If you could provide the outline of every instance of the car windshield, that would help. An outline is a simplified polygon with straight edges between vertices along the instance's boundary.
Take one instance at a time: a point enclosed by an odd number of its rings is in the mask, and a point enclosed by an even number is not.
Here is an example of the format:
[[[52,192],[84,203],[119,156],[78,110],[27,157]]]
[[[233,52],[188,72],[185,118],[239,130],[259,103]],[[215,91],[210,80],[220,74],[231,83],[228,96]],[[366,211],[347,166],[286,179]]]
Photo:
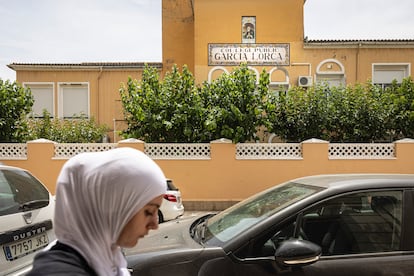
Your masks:
[[[237,235],[245,231],[254,225],[267,218],[273,214],[298,201],[322,189],[323,188],[290,182],[288,183],[279,185],[274,188],[264,191],[236,204],[212,217],[207,221],[204,242],[208,244],[210,240],[217,239],[222,243],[230,240]]]
[[[49,205],[49,194],[45,187],[35,178],[25,171],[8,169],[6,170],[0,170],[0,216],[12,214],[29,210],[36,209]]]

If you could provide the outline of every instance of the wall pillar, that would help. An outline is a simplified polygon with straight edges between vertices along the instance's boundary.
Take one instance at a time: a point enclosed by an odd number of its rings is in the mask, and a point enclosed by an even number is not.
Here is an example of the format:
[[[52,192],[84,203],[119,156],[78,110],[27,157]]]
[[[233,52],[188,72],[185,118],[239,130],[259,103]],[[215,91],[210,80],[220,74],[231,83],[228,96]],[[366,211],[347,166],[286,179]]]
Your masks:
[[[55,155],[55,146],[56,142],[50,140],[44,139],[36,139],[38,140],[28,141],[27,144],[27,163],[21,166],[27,169],[36,177],[45,184],[51,193],[55,193],[56,180],[59,170],[55,170],[51,165],[51,161]]]
[[[328,167],[329,155],[329,142],[324,140],[316,139],[315,138],[304,141],[301,143],[302,147],[303,167],[301,176],[304,176],[314,174],[321,174],[326,173]]]
[[[122,140],[118,142],[118,146],[116,147],[130,147],[141,151],[144,152],[145,146],[145,142],[142,142],[144,141],[133,138],[129,138],[129,139]]]
[[[413,157],[414,155],[414,139],[405,138],[407,139],[402,139],[395,142],[395,156],[399,165],[394,167],[398,168],[398,172],[403,173],[413,173],[414,161]]]

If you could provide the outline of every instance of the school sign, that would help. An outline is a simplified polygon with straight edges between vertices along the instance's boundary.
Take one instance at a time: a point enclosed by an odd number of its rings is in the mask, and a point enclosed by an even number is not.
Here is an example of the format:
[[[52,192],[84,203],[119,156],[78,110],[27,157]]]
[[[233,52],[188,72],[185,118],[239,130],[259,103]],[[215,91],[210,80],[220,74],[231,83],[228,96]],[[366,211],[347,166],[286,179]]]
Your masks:
[[[240,65],[240,63],[246,63],[249,65],[257,65],[286,66],[290,64],[290,49],[289,44],[284,44],[208,44],[208,64],[212,66],[222,65],[227,66]]]

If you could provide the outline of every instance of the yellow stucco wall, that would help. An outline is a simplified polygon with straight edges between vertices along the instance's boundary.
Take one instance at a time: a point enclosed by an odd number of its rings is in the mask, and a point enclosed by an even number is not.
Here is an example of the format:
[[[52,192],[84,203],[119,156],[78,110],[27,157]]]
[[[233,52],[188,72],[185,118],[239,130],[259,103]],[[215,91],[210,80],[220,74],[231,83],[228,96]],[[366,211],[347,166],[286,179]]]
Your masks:
[[[207,80],[209,72],[214,66],[208,66],[208,44],[215,43],[237,44],[242,42],[241,32],[242,34],[241,20],[242,16],[256,16],[256,44],[277,43],[288,43],[290,47],[290,64],[282,67],[287,70],[291,85],[296,85],[299,76],[310,76],[315,77],[317,67],[327,59],[333,59],[344,66],[346,84],[363,83],[372,78],[372,63],[414,63],[414,42],[389,43],[378,41],[351,41],[347,43],[336,42],[332,43],[304,43],[304,0],[258,0],[253,2],[246,0],[163,0],[163,60],[165,70],[170,70],[173,60],[180,68],[184,64],[190,65],[198,83]],[[269,71],[276,66],[267,66],[253,65],[259,72],[263,69]],[[335,71],[335,68],[324,68],[326,72]],[[228,71],[232,70],[234,66],[225,66]],[[191,20],[190,12],[193,12],[194,21]]]
[[[190,71],[194,73],[194,18],[192,1],[184,0],[174,0],[172,1],[162,1],[162,54],[164,70],[170,70],[175,63],[180,69],[185,65],[189,66]]]
[[[335,59],[344,66],[346,81],[347,84],[362,83],[372,79],[372,65],[376,63],[414,63],[414,46],[409,46],[406,48],[402,46],[394,48],[388,48],[381,46],[376,46],[366,43],[361,42],[361,45],[347,48],[338,47],[330,48],[305,47],[302,51],[302,59],[293,60],[293,62],[300,62],[301,60],[308,62],[312,65],[312,76],[316,74],[316,70],[319,64],[328,59]],[[293,76],[303,75],[306,71],[291,71]],[[325,72],[334,71],[335,69],[323,68]],[[411,76],[413,75],[411,71]]]
[[[269,72],[272,68],[281,67],[288,73],[290,85],[296,85],[298,76],[315,76],[318,68],[324,61],[330,61],[319,68],[326,73],[344,69],[346,84],[366,81],[372,78],[372,66],[376,63],[402,63],[410,65],[414,63],[414,43],[410,41],[359,41],[305,42],[304,37],[304,0],[162,0],[162,75],[176,63],[180,68],[186,63],[199,84],[207,79],[209,72],[215,67],[208,64],[208,44],[242,44],[242,26],[241,21],[243,16],[254,16],[256,20],[256,37],[255,44],[285,43],[289,44],[289,65],[273,66],[252,65],[259,72],[265,69]],[[328,143],[303,143],[303,160],[235,160],[235,144],[211,143],[211,160],[156,160],[168,177],[173,179],[180,188],[185,201],[237,201],[268,187],[286,180],[307,175],[326,173],[375,172],[404,173],[414,173],[414,143],[396,143],[396,158],[373,160],[329,160],[328,155]],[[42,69],[35,65],[27,64],[16,68],[16,80],[21,83],[51,82],[55,84],[55,95],[59,82],[89,82],[90,94],[90,113],[99,123],[108,125],[111,130],[108,134],[112,142],[120,139],[113,134],[114,129],[120,130],[123,117],[119,94],[120,82],[127,82],[128,76],[139,79],[143,68],[127,69],[119,67],[111,69],[63,66],[51,64]],[[54,194],[55,182],[60,169],[66,160],[54,158],[53,143],[42,143],[30,142],[28,146],[28,158],[24,160],[0,160],[5,164],[19,166],[30,170],[45,183]],[[285,76],[278,71],[272,76],[273,80],[282,80]],[[142,142],[141,144],[121,144],[118,146],[131,146],[144,150]],[[223,66],[230,71],[235,66]]]
[[[358,82],[363,83],[372,78],[372,66],[376,63],[406,63],[410,69],[408,73],[412,77],[411,66],[414,62],[414,41],[336,41],[332,42],[322,41],[305,42],[304,37],[304,0],[258,0],[254,1],[242,0],[162,0],[162,44],[163,62],[160,68],[163,76],[176,63],[180,69],[186,63],[199,84],[207,79],[210,71],[217,67],[208,64],[209,44],[242,44],[242,16],[252,16],[256,17],[256,36],[255,45],[284,43],[289,45],[289,64],[282,66],[251,65],[260,73],[264,68],[268,73],[273,69],[284,69],[275,71],[271,77],[273,81],[281,81],[288,77],[290,85],[297,85],[298,76],[316,76],[318,67],[325,73],[339,71],[343,66],[345,83],[350,84]],[[90,105],[91,115],[100,123],[110,126],[110,142],[120,140],[113,132],[124,128],[122,110],[118,92],[121,82],[126,82],[129,76],[139,79],[143,69],[101,69],[88,70],[87,67],[69,68],[62,70],[60,65],[52,64],[44,70],[33,64],[27,64],[22,67],[15,66],[17,81],[21,83],[28,82],[87,82],[90,88]],[[223,65],[230,72],[234,65]],[[213,79],[223,72],[215,71]],[[57,96],[55,104],[57,107]]]
[[[379,159],[370,158],[360,159],[330,159],[328,154],[329,148],[329,143],[318,140],[309,140],[302,143],[302,157],[295,159],[236,159],[236,145],[228,142],[210,142],[210,158],[204,160],[178,159],[155,159],[167,177],[173,179],[181,191],[185,202],[234,202],[245,198],[264,189],[291,179],[308,175],[334,173],[405,173],[414,174],[414,140],[403,140],[395,142],[395,156]],[[51,192],[55,194],[55,182],[61,167],[68,158],[55,158],[54,153],[54,143],[50,141],[33,141],[28,143],[27,158],[16,160],[2,158],[1,162],[7,165],[12,165],[28,169],[36,176],[47,185]],[[120,142],[115,146],[119,147],[128,146],[144,151],[145,145],[142,141],[132,142],[125,140]]]
[[[207,79],[208,72],[211,68],[208,64],[208,43],[242,43],[242,27],[241,20],[242,16],[256,16],[256,43],[290,43],[291,51],[294,52],[302,48],[303,41],[303,0],[261,0],[252,2],[248,0],[227,1],[213,0],[194,0],[195,27],[195,33],[194,37],[195,45],[195,77],[200,82]],[[167,31],[164,35],[168,35]]]
[[[17,80],[22,83],[29,83],[46,82],[54,84],[55,102],[55,106],[58,106],[58,84],[63,82],[74,83],[89,83],[90,105],[90,113],[99,124],[104,124],[108,126],[110,130],[108,134],[110,141],[119,140],[119,137],[114,133],[114,129],[119,130],[124,126],[123,120],[124,118],[122,105],[120,101],[120,95],[119,90],[122,83],[127,83],[129,77],[136,79],[140,79],[142,74],[142,69],[132,70],[100,70],[98,69],[93,71],[81,70],[78,71],[74,70],[48,71],[44,70],[28,71],[17,71]]]

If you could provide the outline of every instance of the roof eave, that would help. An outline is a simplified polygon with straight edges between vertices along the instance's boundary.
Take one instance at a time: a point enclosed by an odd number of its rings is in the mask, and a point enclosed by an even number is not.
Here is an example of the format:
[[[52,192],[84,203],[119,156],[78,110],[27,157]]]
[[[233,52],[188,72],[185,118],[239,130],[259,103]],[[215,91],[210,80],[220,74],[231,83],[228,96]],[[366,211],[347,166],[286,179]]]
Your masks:
[[[97,63],[88,62],[83,63],[12,63],[6,66],[15,71],[23,71],[27,70],[36,71],[54,71],[58,70],[65,71],[89,71],[112,70],[140,70],[144,69],[146,65],[160,69],[162,69],[163,65],[162,63],[153,62],[141,63],[132,63],[134,62],[126,63],[118,62],[108,63],[104,63],[95,62]]]
[[[414,40],[409,39],[401,40],[304,40],[304,48],[414,48]]]

